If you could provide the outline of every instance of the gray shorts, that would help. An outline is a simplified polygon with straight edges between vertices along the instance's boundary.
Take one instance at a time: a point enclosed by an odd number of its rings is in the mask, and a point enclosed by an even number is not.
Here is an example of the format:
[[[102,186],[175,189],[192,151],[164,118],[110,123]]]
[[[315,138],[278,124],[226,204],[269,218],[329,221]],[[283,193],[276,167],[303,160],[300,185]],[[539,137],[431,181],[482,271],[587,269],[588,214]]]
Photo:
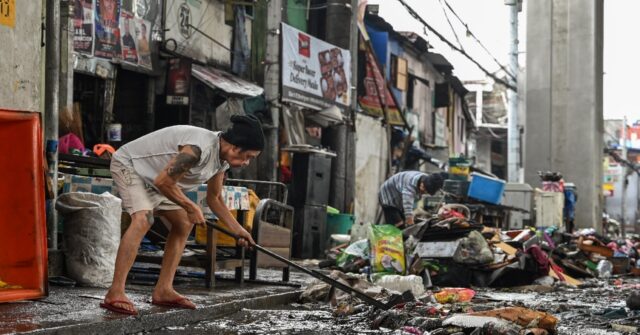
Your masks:
[[[116,159],[112,159],[110,167],[111,174],[118,191],[120,197],[122,201],[123,210],[131,215],[140,211],[169,210],[175,210],[182,209],[182,207],[174,203],[151,186],[146,183],[135,171],[132,167],[126,165]]]

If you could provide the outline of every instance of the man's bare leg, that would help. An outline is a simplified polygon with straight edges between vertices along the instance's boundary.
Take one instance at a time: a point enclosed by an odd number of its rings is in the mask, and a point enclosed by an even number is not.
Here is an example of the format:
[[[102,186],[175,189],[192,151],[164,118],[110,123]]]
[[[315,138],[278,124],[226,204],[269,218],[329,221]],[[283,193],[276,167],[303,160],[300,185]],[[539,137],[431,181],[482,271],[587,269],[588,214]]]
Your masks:
[[[182,209],[177,210],[163,211],[160,214],[169,220],[171,227],[165,247],[165,250],[160,273],[158,281],[152,295],[152,301],[169,302],[178,300],[184,297],[175,291],[173,287],[173,282],[177,268],[183,253],[188,236],[193,228],[193,224],[189,222],[186,211]],[[186,299],[183,303],[192,307],[196,306]]]
[[[127,275],[135,260],[141,241],[151,226],[148,216],[151,211],[140,211],[133,214],[131,224],[122,238],[119,246],[115,264],[115,268],[113,280],[111,287],[105,296],[104,302],[108,304],[114,301],[127,301],[130,303],[113,303],[114,306],[131,311],[135,311],[135,309],[125,293],[125,286]]]

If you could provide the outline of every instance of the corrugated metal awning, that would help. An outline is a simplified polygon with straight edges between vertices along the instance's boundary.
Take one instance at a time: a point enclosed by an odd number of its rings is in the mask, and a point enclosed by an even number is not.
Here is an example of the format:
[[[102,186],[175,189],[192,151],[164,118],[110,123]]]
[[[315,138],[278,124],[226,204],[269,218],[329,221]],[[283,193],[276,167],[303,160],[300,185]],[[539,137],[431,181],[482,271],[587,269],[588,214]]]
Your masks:
[[[201,66],[201,65],[194,64],[192,67],[192,72],[193,76],[213,89],[218,89],[230,94],[234,95],[254,97],[263,93],[264,89],[256,84],[247,81],[224,71],[210,67]]]

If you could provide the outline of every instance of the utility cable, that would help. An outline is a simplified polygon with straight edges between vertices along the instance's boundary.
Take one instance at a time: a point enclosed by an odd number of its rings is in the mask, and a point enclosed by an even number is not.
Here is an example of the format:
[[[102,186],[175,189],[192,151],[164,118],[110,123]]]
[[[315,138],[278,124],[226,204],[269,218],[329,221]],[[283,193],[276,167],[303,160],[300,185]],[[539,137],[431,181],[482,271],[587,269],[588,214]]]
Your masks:
[[[490,72],[485,68],[477,61],[463,50],[457,47],[436,30],[432,27],[420,16],[416,13],[414,9],[407,4],[404,0],[398,0],[405,8],[409,14],[421,23],[428,29],[432,32],[445,43],[450,47],[463,55],[477,66],[481,70],[488,76],[495,80],[495,81],[516,92],[517,92],[517,87],[496,76],[496,75]]]
[[[440,5],[443,11],[445,17],[456,39],[460,47],[460,49],[464,50],[463,46],[450,20],[446,10],[443,4],[443,0],[439,0]]]
[[[517,80],[514,74],[509,71],[504,65],[499,62],[496,58],[484,45],[471,31],[467,23],[463,21],[460,17],[450,5],[447,0],[444,0],[445,4],[463,26],[465,27],[467,35],[472,37],[487,53],[501,69],[515,81]]]

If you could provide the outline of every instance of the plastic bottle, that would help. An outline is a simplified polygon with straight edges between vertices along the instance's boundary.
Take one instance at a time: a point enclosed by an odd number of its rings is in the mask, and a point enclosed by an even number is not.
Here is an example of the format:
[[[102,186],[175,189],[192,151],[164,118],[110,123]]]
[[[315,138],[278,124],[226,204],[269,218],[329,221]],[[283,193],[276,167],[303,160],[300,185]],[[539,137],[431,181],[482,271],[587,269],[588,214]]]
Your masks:
[[[599,278],[609,278],[611,275],[613,269],[613,265],[610,261],[606,260],[602,260],[598,263],[597,267],[598,275]]]
[[[400,293],[410,290],[415,297],[421,296],[425,291],[422,277],[414,275],[403,276],[399,275],[386,275],[381,278],[374,283],[379,286],[380,286],[389,290],[396,291]]]

